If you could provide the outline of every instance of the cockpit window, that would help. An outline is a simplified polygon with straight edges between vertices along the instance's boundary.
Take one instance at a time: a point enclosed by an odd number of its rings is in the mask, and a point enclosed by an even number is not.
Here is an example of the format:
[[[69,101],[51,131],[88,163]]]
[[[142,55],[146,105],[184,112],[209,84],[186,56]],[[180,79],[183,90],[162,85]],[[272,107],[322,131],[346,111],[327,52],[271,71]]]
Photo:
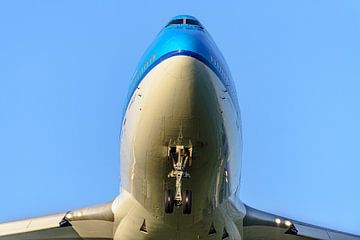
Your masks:
[[[197,26],[201,28],[203,28],[201,24],[200,25],[199,21],[192,19],[180,18],[182,19],[175,19],[170,21],[166,26],[166,27],[172,25],[185,24]]]
[[[168,24],[167,26],[171,25],[182,24],[184,23],[183,19],[173,19],[175,20],[171,20]]]
[[[186,24],[193,25],[197,26],[202,28],[201,24],[196,20],[190,19],[186,19]]]

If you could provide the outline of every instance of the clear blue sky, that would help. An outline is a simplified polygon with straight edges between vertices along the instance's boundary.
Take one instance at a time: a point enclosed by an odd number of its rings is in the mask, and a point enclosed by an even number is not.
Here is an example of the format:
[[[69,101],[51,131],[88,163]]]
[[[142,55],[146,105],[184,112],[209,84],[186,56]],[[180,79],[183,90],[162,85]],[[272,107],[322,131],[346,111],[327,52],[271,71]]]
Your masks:
[[[129,83],[141,54],[171,17],[183,13],[195,15],[210,32],[227,60],[235,80],[243,118],[244,146],[241,193],[243,201],[254,207],[311,223],[360,234],[360,4],[359,0],[347,1],[315,0],[279,1],[181,1],[109,1],[0,1],[0,222],[69,210],[110,200],[116,196],[119,186],[119,147],[118,142],[121,120],[121,112]]]

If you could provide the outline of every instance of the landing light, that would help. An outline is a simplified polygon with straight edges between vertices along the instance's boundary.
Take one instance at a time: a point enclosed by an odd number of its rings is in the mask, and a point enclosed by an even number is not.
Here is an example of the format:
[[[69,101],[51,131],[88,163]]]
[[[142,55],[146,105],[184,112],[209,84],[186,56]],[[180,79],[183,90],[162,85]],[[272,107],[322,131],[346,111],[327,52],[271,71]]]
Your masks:
[[[279,218],[275,218],[275,223],[277,224],[281,224],[281,220]]]
[[[82,213],[80,212],[78,212],[76,213],[75,214],[76,217],[81,217],[82,215]]]
[[[284,222],[287,227],[290,227],[292,225],[291,221],[287,220],[284,221],[286,222]]]

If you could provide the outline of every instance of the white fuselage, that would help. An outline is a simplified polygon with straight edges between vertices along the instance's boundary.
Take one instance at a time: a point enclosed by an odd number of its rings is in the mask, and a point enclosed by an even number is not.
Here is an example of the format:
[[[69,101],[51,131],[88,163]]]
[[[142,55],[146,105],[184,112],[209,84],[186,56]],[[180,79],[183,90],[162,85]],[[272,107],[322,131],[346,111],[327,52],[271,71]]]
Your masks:
[[[122,128],[120,144],[121,172],[121,190],[129,193],[159,225],[164,224],[171,227],[179,228],[179,221],[183,222],[180,228],[186,228],[198,223],[212,215],[217,207],[231,195],[234,195],[238,187],[240,179],[241,155],[241,136],[237,113],[226,88],[212,70],[198,60],[189,56],[175,56],[165,60],[152,69],[141,82],[132,97],[127,107]],[[191,215],[184,215],[175,209],[174,214],[165,214],[164,209],[164,193],[166,189],[175,189],[175,180],[167,176],[172,168],[172,163],[167,157],[169,141],[178,139],[180,135],[183,142],[191,142],[193,146],[193,156],[191,165],[187,169],[192,178],[183,180],[183,189],[190,189],[193,193],[193,209]]]

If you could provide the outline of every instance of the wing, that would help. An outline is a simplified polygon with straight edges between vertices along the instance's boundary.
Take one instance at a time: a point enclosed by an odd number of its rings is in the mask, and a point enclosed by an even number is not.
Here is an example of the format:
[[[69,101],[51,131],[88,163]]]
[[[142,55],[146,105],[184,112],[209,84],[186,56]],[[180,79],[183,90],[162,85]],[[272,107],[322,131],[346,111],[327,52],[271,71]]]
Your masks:
[[[262,239],[273,240],[277,239],[288,240],[307,240],[311,239],[326,240],[360,240],[360,236],[353,235],[308,224],[285,218],[258,210],[245,205],[246,213],[243,222],[243,240],[255,240]]]
[[[113,233],[113,229],[114,215],[112,211],[112,202],[110,202],[105,204],[76,210],[58,214],[24,220],[0,224],[0,240],[39,240],[44,239],[48,240],[55,239],[59,240],[93,238],[106,240],[107,239],[112,239]]]

